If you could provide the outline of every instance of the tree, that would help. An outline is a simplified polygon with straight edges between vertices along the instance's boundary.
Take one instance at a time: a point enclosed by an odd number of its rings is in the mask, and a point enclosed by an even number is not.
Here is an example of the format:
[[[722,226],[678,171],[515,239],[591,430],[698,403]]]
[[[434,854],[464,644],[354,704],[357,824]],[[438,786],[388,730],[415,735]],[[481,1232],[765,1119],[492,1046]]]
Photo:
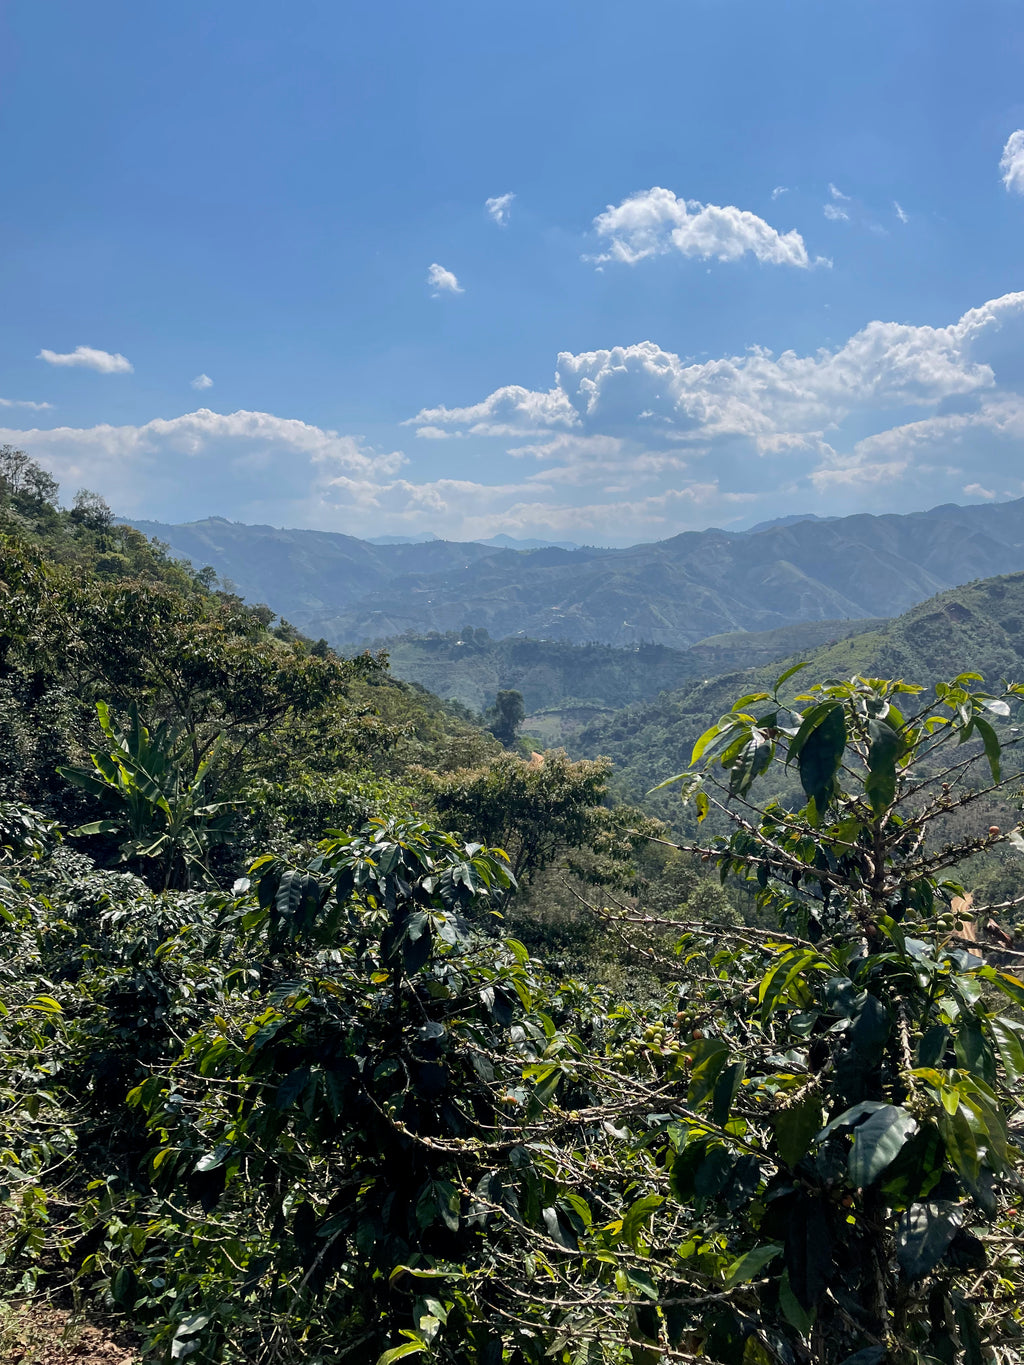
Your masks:
[[[108,531],[113,524],[113,514],[109,505],[102,496],[90,490],[83,488],[77,491],[69,517],[73,523],[83,526],[94,532]]]
[[[697,741],[693,757],[706,771],[677,777],[703,819],[713,810],[733,828],[730,835],[690,849],[756,886],[762,906],[778,913],[783,933],[719,929],[714,942],[696,925],[686,950],[711,964],[720,981],[688,996],[682,1022],[691,1028],[689,1106],[670,1164],[672,1194],[710,1217],[734,1260],[724,1273],[727,1292],[699,1326],[706,1352],[722,1360],[784,1358],[813,1361],[980,1361],[983,1342],[996,1352],[1022,1340],[1016,1258],[1010,1254],[1018,1217],[1013,1197],[1021,1158],[1011,1133],[1024,1066],[1024,982],[979,957],[957,930],[965,888],[944,877],[980,851],[1005,843],[1024,853],[1021,832],[984,826],[945,845],[941,829],[953,813],[979,809],[1001,784],[1004,749],[1020,742],[997,731],[1024,687],[1008,686],[998,697],[979,690],[980,676],[966,673],[928,693],[904,682],[863,678],[818,684],[788,703],[779,694],[792,669],[770,691],[746,695]],[[778,767],[795,768],[803,795],[799,802],[753,801],[753,784],[779,777]]]
[[[525,704],[521,693],[515,689],[498,690],[494,706],[486,712],[485,720],[491,732],[507,748],[511,748],[514,743],[518,730],[526,715]]]
[[[516,881],[523,884],[567,850],[595,842],[608,812],[603,810],[611,767],[605,759],[571,761],[564,751],[550,751],[538,763],[507,754],[484,766],[441,774],[421,772],[419,776],[441,821],[448,827],[468,833],[508,852]]]
[[[25,452],[8,444],[0,445],[0,487],[15,503],[24,502],[37,505],[42,504],[55,505],[59,490],[59,483]]]
[[[229,813],[236,802],[207,800],[204,790],[217,747],[216,739],[209,747],[198,768],[194,769],[191,743],[178,727],[163,722],[152,732],[143,724],[134,701],[129,708],[127,726],[117,727],[106,703],[96,704],[101,727],[108,744],[107,751],[92,753],[92,768],[59,768],[61,775],[105,804],[111,814],[70,831],[72,836],[117,836],[119,862],[156,868],[157,887],[187,887],[196,879],[206,883],[213,881],[207,861],[210,848],[228,837]]]

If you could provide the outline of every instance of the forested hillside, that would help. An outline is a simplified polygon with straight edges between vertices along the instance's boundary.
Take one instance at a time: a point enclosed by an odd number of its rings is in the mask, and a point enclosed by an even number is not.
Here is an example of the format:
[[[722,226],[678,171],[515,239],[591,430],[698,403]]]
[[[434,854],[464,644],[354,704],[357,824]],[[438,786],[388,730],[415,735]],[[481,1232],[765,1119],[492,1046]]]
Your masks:
[[[346,646],[409,633],[460,631],[468,622],[496,636],[621,645],[653,643],[680,649],[722,632],[767,630],[804,621],[893,616],[944,589],[977,578],[1024,570],[1024,498],[1013,502],[962,507],[947,505],[925,512],[798,521],[743,534],[709,529],[620,550],[599,549],[514,551],[440,542],[380,547],[330,533],[277,530],[212,520],[180,527],[145,524],[199,567],[208,562],[252,601],[267,600],[309,634]]]
[[[615,765],[617,791],[635,800],[667,777],[680,756],[688,757],[696,740],[711,721],[728,708],[735,693],[761,690],[790,664],[806,659],[806,677],[848,677],[858,673],[870,676],[902,677],[931,682],[970,668],[992,683],[1024,678],[1024,573],[988,579],[944,592],[877,629],[772,661],[756,669],[731,672],[695,681],[584,729],[573,740],[574,753],[610,755]],[[673,818],[678,809],[663,792],[650,802],[661,815]]]
[[[881,625],[881,620],[809,622],[765,632],[740,632],[713,637],[683,651],[659,645],[641,645],[625,648],[596,644],[582,645],[517,638],[493,640],[484,628],[467,625],[464,629],[443,634],[410,634],[374,643],[387,652],[393,674],[419,683],[440,696],[452,698],[481,713],[500,690],[513,688],[522,694],[528,712],[585,702],[614,710],[675,687],[689,679],[762,663]]]
[[[608,730],[633,785],[685,769],[695,727],[706,732],[702,762],[682,780],[712,835],[680,848],[641,810],[609,801],[609,761],[516,752],[367,653],[347,659],[170,557],[87,493],[62,510],[56,485],[18,451],[0,450],[0,1294],[30,1316],[48,1303],[121,1325],[140,1361],[170,1365],[388,1365],[415,1356],[428,1365],[652,1365],[663,1360],[735,1365],[965,1365],[1017,1359],[1024,1337],[1018,1118],[1024,1063],[1024,990],[1010,936],[970,899],[993,862],[1024,851],[1013,783],[1023,689],[962,675],[928,690],[856,671],[1015,670],[1024,610],[1024,573],[945,594],[884,629],[822,648],[810,673],[755,687],[757,670],[665,695]]]

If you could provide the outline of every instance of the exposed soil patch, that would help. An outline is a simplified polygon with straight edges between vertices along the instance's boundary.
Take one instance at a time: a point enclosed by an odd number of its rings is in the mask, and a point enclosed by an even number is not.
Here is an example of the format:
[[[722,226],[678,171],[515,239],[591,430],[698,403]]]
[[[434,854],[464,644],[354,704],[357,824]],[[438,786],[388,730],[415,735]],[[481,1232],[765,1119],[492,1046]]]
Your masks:
[[[28,1306],[13,1308],[0,1304],[0,1365],[136,1365],[140,1358],[118,1331],[117,1336],[102,1327],[77,1320],[64,1311],[46,1306]]]

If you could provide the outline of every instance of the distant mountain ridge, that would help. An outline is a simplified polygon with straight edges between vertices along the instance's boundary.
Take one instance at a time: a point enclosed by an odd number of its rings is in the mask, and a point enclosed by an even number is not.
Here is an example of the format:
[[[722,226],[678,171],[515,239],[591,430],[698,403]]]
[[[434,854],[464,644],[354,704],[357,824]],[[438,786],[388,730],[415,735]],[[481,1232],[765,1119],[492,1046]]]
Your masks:
[[[461,630],[466,623],[487,629],[495,639],[515,636],[624,646],[650,642],[682,649],[710,636],[739,631],[764,631],[805,621],[893,616],[945,589],[976,579],[1024,570],[1024,498],[1010,502],[962,507],[950,503],[924,512],[800,520],[744,533],[712,529],[622,549],[497,549],[478,544],[441,541],[382,546],[339,533],[255,527],[213,519],[177,526],[141,521],[133,523],[200,567],[209,563],[251,601],[264,601],[306,632],[344,648],[411,632]]]

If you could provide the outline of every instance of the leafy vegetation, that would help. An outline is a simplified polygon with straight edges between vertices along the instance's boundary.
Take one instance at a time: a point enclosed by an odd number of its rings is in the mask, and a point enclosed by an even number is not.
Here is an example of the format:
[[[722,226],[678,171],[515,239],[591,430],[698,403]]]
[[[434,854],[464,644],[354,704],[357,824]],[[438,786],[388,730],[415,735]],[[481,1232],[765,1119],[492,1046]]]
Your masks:
[[[931,683],[947,676],[951,659],[967,661],[988,679],[1024,677],[1024,574],[1012,574],[950,590],[923,603],[880,628],[845,638],[796,657],[807,661],[809,671],[820,677],[869,676],[911,677]],[[782,656],[769,666],[700,679],[584,728],[572,741],[572,751],[588,756],[609,755],[615,763],[614,790],[624,799],[638,801],[663,778],[665,753],[688,754],[710,718],[726,712],[736,691],[762,691],[787,662]],[[678,824],[679,804],[662,792],[645,804],[660,817]]]
[[[202,1365],[433,1362],[437,1365],[656,1365],[660,1360],[760,1365],[1008,1365],[1024,1351],[1020,1210],[1024,987],[1007,934],[988,947],[976,868],[1024,853],[1015,791],[1022,684],[987,689],[976,672],[922,686],[859,667],[885,650],[938,650],[948,623],[971,632],[986,662],[1011,665],[1012,633],[982,638],[982,604],[1000,601],[1007,621],[1022,585],[1003,579],[928,605],[916,619],[832,648],[827,672],[745,675],[685,745],[669,733],[651,767],[666,801],[685,797],[684,840],[633,808],[609,804],[610,761],[510,753],[458,711],[389,676],[379,657],[344,660],[129,536],[133,573],[97,567],[112,524],[86,497],[63,513],[55,490],[12,459],[2,569],[3,797],[0,801],[0,1284],[17,1303],[62,1294],[132,1322],[147,1361]]]

